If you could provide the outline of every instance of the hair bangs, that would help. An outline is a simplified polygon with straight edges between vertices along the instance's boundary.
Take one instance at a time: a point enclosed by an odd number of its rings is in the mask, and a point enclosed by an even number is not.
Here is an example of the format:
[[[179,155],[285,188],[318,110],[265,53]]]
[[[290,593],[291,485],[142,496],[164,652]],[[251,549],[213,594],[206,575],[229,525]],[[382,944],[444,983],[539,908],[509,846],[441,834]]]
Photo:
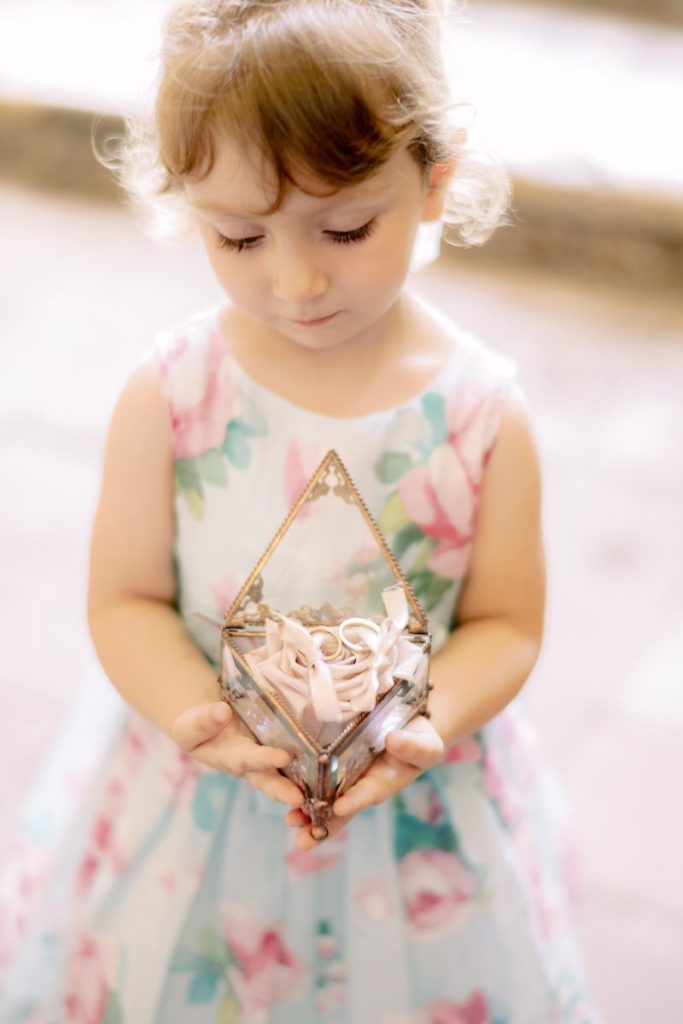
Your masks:
[[[184,202],[186,182],[201,180],[213,170],[219,140],[230,135],[262,161],[274,185],[272,211],[281,205],[289,187],[324,196],[369,178],[403,146],[409,150],[426,175],[432,165],[457,160],[460,168],[450,188],[446,218],[466,244],[480,244],[502,218],[509,194],[506,175],[498,164],[469,160],[460,125],[455,126],[440,36],[446,0],[275,0],[174,0],[165,21],[154,117],[128,120],[128,137],[120,157],[107,162],[158,233],[171,233],[174,223],[190,222]]]
[[[276,176],[277,192],[272,209],[279,207],[289,187],[318,192],[322,184],[332,191],[363,181],[381,168],[416,132],[414,112],[390,66],[398,60],[387,32],[377,32],[372,48],[375,55],[371,69],[366,58],[348,39],[358,40],[359,33],[346,31],[338,16],[321,25],[326,9],[304,4],[288,22],[280,13],[276,25],[265,17],[245,34],[238,56],[230,70],[230,81],[211,110],[205,126],[216,137],[227,131],[259,151]],[[373,19],[368,19],[361,37],[367,42]],[[206,158],[211,143],[204,137],[203,154]],[[381,74],[377,67],[377,50],[382,58]]]

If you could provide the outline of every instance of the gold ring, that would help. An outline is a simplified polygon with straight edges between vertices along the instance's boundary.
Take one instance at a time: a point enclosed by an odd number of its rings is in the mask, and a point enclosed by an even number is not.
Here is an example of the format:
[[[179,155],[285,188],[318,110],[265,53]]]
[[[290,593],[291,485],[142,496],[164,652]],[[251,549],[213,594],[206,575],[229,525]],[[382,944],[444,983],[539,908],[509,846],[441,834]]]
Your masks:
[[[372,620],[360,618],[348,618],[342,622],[338,629],[340,639],[345,646],[351,650],[357,652],[363,652],[369,649],[366,644],[350,642],[344,635],[344,630],[352,626],[368,628],[376,634],[380,634],[380,626]]]
[[[333,661],[338,657],[342,650],[342,642],[339,635],[335,631],[333,628],[326,626],[314,626],[309,629],[310,634],[321,632],[331,635],[334,639],[337,645],[335,649],[332,653],[326,653],[322,646],[320,648],[324,661]]]

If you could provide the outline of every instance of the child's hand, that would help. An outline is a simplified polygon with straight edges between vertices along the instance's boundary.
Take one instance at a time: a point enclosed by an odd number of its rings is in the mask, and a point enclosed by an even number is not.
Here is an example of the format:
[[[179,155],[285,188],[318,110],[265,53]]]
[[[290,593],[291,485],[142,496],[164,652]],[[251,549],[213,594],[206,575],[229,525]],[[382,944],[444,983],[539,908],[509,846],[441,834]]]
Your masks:
[[[430,721],[422,715],[418,715],[403,728],[387,735],[385,750],[373,763],[365,774],[342,796],[337,799],[333,806],[333,815],[327,826],[331,837],[341,830],[357,812],[367,807],[381,803],[413,781],[423,772],[440,762],[444,755],[444,743]],[[286,823],[301,830],[296,843],[297,849],[308,850],[320,845],[320,841],[312,838],[310,834],[310,818],[298,807],[286,815]]]
[[[252,785],[273,799],[284,803],[291,807],[298,807],[303,801],[303,795],[295,784],[281,775],[276,769],[286,767],[291,756],[279,748],[263,746],[257,743],[224,701],[190,707],[176,718],[171,731],[171,737],[181,749],[206,766],[233,776],[246,778]]]

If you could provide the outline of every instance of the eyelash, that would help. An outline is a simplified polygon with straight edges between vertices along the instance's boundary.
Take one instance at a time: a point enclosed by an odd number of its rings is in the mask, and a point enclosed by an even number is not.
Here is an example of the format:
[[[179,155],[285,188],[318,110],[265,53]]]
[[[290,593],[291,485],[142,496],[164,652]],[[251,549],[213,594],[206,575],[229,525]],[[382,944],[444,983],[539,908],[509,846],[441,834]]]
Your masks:
[[[328,231],[324,232],[331,242],[336,245],[345,245],[362,242],[368,238],[374,233],[376,226],[376,219],[372,218],[369,222],[356,229],[344,232],[338,231]],[[232,239],[217,232],[217,244],[219,248],[236,252],[242,252],[255,248],[263,236],[255,236],[239,239]]]
[[[376,228],[376,219],[372,218],[369,222],[354,230],[343,232],[326,232],[332,242],[338,245],[344,245],[361,242],[365,240],[373,234]]]
[[[240,252],[254,248],[262,236],[256,236],[239,239],[232,239],[217,232],[217,242],[218,248],[238,252]]]

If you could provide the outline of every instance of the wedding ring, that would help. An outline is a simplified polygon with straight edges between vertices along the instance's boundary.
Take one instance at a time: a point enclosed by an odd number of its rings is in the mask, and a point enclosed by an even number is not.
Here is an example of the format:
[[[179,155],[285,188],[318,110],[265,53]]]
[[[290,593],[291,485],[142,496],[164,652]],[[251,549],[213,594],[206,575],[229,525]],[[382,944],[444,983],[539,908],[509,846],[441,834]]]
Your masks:
[[[338,657],[342,650],[342,641],[333,628],[326,626],[314,626],[309,629],[310,634],[319,633],[326,633],[333,637],[336,645],[335,649],[331,652],[326,652],[322,644],[320,649],[322,654],[323,660],[328,661],[333,661]]]
[[[365,629],[369,629],[376,634],[380,634],[380,628],[378,624],[371,620],[358,617],[359,618],[349,618],[343,621],[338,629],[339,637],[342,643],[349,649],[356,652],[364,652],[368,650],[367,644],[363,643],[356,643],[348,640],[345,635],[345,630],[351,627],[360,627]]]

